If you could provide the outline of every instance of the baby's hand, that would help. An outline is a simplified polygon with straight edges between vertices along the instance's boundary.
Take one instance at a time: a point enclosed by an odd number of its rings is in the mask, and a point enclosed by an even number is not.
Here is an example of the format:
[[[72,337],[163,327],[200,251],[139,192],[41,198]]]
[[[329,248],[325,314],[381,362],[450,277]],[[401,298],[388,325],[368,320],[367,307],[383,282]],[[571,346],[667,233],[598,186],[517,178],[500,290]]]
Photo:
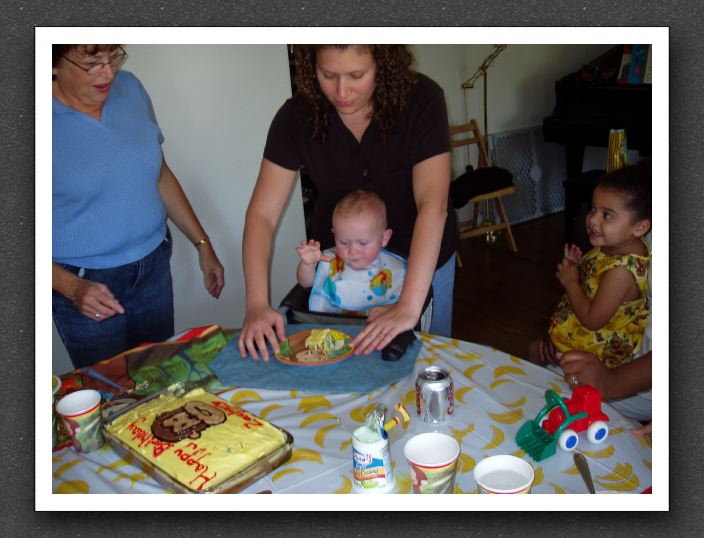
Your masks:
[[[320,249],[320,243],[315,240],[306,241],[302,240],[299,246],[296,247],[296,251],[304,264],[311,265],[316,264],[321,261],[328,262],[330,261],[330,257],[323,255]]]
[[[580,248],[576,245],[572,244],[573,245],[564,244],[564,259],[568,260],[571,263],[577,265],[580,261],[582,256],[582,252]]]
[[[565,258],[558,265],[556,275],[561,284],[565,288],[574,283],[579,284],[579,273],[576,265]]]

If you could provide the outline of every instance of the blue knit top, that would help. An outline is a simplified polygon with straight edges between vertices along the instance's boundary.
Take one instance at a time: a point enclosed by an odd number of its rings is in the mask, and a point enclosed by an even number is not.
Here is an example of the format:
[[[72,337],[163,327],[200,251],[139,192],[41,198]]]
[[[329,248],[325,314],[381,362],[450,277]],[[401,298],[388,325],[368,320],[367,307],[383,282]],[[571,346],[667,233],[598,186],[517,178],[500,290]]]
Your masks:
[[[108,99],[104,104],[100,121],[66,106],[53,97],[52,150],[52,252],[54,262],[95,269],[114,267],[139,260],[155,249],[166,236],[166,209],[158,191],[162,155],[161,144],[164,139],[155,117],[150,98],[137,78],[129,72],[119,71],[114,78]]]

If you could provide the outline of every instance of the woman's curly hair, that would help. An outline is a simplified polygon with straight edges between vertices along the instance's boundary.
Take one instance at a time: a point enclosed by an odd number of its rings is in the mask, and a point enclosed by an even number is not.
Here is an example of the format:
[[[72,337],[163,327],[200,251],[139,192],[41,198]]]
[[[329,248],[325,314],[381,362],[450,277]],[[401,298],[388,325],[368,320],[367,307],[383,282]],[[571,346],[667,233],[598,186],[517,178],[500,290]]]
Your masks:
[[[416,73],[412,67],[414,59],[407,45],[357,45],[368,49],[376,63],[375,88],[371,99],[372,107],[372,120],[381,133],[382,140],[386,141],[396,129],[408,103],[408,98],[416,80]],[[295,45],[294,49],[295,59],[295,80],[297,91],[303,98],[314,137],[319,136],[324,142],[328,130],[330,113],[334,111],[334,107],[321,91],[316,74],[317,53],[319,49],[332,47],[343,50],[356,45]]]

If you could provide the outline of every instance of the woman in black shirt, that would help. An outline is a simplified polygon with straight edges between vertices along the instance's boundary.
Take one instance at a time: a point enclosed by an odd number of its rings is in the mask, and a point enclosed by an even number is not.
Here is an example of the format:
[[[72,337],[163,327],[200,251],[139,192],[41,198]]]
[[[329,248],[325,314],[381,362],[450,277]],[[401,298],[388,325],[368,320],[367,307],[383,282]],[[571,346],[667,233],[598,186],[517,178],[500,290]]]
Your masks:
[[[448,211],[448,193],[450,181],[450,145],[448,121],[443,92],[435,82],[411,69],[412,57],[405,45],[306,45],[296,49],[296,79],[298,92],[282,106],[271,124],[258,179],[247,211],[243,243],[243,257],[247,295],[246,315],[239,341],[240,354],[267,359],[266,340],[278,352],[278,342],[285,338],[283,317],[269,305],[268,271],[274,232],[293,188],[297,171],[303,166],[319,191],[312,218],[312,236],[325,248],[333,246],[335,242],[330,229],[332,212],[337,201],[348,192],[359,189],[371,190],[379,194],[387,205],[389,226],[394,232],[389,248],[408,258],[408,271],[400,299],[381,316],[370,322],[352,342],[362,354],[382,349],[399,333],[416,326],[437,268],[445,278],[443,285],[434,288],[433,319],[441,320],[441,329],[431,327],[431,332],[448,336],[451,326],[452,286],[457,235],[454,211]]]

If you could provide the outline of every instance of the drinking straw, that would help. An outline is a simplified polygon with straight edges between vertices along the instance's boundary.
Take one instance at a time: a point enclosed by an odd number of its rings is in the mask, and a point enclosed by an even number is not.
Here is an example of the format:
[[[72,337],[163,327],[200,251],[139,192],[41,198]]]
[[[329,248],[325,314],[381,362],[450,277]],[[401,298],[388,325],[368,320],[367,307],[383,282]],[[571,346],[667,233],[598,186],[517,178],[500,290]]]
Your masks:
[[[407,428],[410,420],[410,417],[407,410],[405,406],[399,402],[396,404],[395,409],[401,413],[402,418],[399,418],[399,416],[395,416],[384,424],[384,430],[388,431],[392,429],[397,425],[402,422],[404,430]]]

